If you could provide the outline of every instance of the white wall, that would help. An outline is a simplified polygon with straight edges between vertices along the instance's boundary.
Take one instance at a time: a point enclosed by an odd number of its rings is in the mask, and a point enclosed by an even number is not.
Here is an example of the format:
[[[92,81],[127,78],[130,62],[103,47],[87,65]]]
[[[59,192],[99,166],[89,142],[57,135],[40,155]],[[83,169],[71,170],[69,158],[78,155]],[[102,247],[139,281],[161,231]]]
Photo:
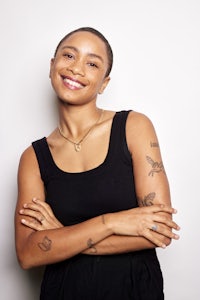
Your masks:
[[[199,277],[200,262],[199,258],[200,248],[199,212],[200,204],[198,187],[200,166],[199,162],[200,146],[198,130],[199,130],[200,68],[200,0],[125,0],[121,1],[111,0],[96,1],[92,0],[76,1],[50,0],[7,0],[0,3],[0,79],[1,90],[0,113],[1,189],[0,232],[0,299],[33,300],[38,298],[41,270],[22,271],[17,264],[14,247],[14,233],[13,218],[17,192],[16,183],[16,175],[19,158],[23,150],[34,140],[49,134],[56,125],[55,99],[48,79],[49,61],[57,43],[66,32],[81,26],[92,26],[103,32],[109,40],[114,50],[115,60],[111,83],[99,100],[99,105],[113,110],[128,109],[135,109],[148,115],[154,123],[159,138],[166,170],[170,181],[173,205],[180,211],[175,218],[182,227],[180,241],[174,242],[167,250],[157,250],[164,273],[166,300],[200,300]]]

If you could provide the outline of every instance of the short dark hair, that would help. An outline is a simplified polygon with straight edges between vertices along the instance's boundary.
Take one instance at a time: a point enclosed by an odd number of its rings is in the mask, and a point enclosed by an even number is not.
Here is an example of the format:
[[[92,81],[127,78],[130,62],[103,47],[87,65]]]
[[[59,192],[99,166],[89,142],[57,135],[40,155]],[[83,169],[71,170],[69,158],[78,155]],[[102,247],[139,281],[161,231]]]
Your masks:
[[[101,39],[104,43],[105,44],[108,58],[108,68],[105,76],[108,77],[112,69],[113,61],[113,52],[111,47],[108,41],[102,33],[95,29],[91,27],[82,27],[68,33],[68,34],[63,37],[57,46],[55,51],[54,56],[55,57],[60,46],[64,40],[65,40],[73,34],[77,32],[86,31],[84,32],[89,32],[95,35]]]

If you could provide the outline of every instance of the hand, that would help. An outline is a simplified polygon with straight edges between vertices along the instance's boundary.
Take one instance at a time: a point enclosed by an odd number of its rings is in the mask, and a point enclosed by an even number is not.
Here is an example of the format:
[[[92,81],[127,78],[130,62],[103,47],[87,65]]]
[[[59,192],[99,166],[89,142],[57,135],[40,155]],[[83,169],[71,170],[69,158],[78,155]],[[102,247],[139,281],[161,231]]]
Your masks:
[[[168,206],[162,205],[151,205],[153,206],[140,207],[120,212],[105,215],[105,223],[110,227],[111,227],[115,234],[120,235],[124,235],[137,236],[144,237],[153,243],[157,246],[165,248],[166,244],[163,243],[163,239],[159,238],[162,236],[171,239],[178,239],[179,237],[178,235],[173,233],[171,229],[180,230],[179,226],[173,221],[171,219],[171,214],[176,213],[176,210]],[[169,217],[166,216],[169,215]]]
[[[54,215],[51,208],[47,203],[36,198],[32,198],[32,203],[28,203],[24,204],[23,209],[20,210],[19,213],[24,216],[25,216],[29,217],[25,219],[21,219],[21,223],[28,227],[33,229],[37,231],[39,231],[51,229],[55,229],[63,227],[63,226]]]

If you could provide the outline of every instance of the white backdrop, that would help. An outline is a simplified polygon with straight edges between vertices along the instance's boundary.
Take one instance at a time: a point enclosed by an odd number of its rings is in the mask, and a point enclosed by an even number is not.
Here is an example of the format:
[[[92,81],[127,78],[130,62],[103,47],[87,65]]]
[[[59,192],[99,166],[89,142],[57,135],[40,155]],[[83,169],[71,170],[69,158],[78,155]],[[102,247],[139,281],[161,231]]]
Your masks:
[[[199,242],[200,238],[199,221],[199,165],[200,143],[196,132],[200,127],[198,116],[199,112],[200,86],[200,0],[194,0],[108,0],[95,1],[91,0],[78,1],[51,0],[8,0],[0,2],[0,78],[1,92],[0,111],[1,175],[0,244],[0,299],[13,300],[37,300],[42,270],[23,271],[19,267],[16,260],[14,245],[14,227],[13,222],[17,191],[16,177],[19,158],[23,150],[34,140],[49,134],[57,124],[55,108],[55,99],[48,77],[50,59],[59,40],[70,30],[83,26],[92,26],[102,31],[111,43],[114,51],[114,66],[109,87],[99,99],[99,106],[113,110],[132,109],[142,112],[149,116],[155,125],[160,142],[164,163],[170,182],[173,206],[177,208],[179,212],[175,219],[182,227],[180,240],[165,250],[158,249],[158,253],[164,274],[166,300],[200,300],[199,276],[200,262],[199,257],[200,251]]]

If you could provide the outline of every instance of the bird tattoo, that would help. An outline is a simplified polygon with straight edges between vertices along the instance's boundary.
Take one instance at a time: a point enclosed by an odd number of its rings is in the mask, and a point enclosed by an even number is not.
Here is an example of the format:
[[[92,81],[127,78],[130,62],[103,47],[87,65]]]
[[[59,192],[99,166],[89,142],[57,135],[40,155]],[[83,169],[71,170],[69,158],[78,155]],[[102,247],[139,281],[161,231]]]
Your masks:
[[[158,173],[163,171],[164,173],[164,167],[162,161],[160,162],[155,162],[151,157],[147,156],[146,157],[147,161],[152,167],[151,171],[148,173],[148,177],[149,176],[153,177],[155,173]]]

